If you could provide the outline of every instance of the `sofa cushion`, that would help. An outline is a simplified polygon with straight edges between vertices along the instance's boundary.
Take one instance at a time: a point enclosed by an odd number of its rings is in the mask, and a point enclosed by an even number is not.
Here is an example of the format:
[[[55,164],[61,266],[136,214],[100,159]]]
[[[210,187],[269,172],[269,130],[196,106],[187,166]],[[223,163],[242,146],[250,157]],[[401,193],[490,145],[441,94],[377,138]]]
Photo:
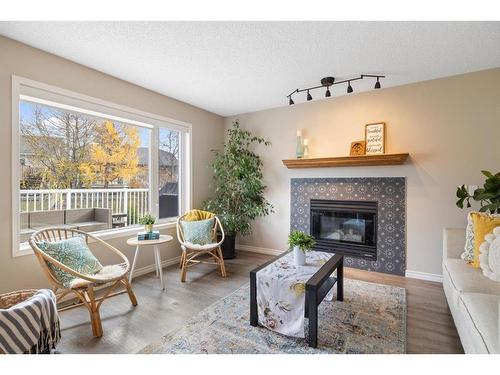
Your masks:
[[[474,325],[479,333],[485,345],[490,353],[500,353],[500,349],[499,310],[500,296],[498,295],[483,294],[479,293],[465,293],[461,295],[460,299]]]
[[[496,295],[500,296],[500,283],[492,281],[485,277],[480,269],[474,268],[469,265],[460,259],[445,259],[443,265],[443,272],[445,273],[444,277],[447,277],[450,281],[454,289],[457,293],[453,296],[456,304],[458,302],[458,298],[461,293],[482,293]]]
[[[78,230],[80,230],[88,233],[102,230],[109,229],[109,227],[108,223],[102,222],[90,221],[92,222],[79,222],[74,224],[77,225]]]
[[[31,212],[29,220],[30,226],[32,229],[49,227],[54,226],[60,226],[64,225],[64,210],[56,210],[54,211],[43,211]]]
[[[66,210],[65,215],[66,213],[66,223],[71,224],[81,223],[85,222],[94,221],[95,219],[94,208],[90,208],[86,209],[70,209]]]
[[[479,268],[479,258],[480,252],[479,247],[484,241],[487,234],[491,233],[496,226],[500,226],[500,216],[483,213],[472,212],[471,215],[473,221],[474,239],[474,252],[473,265],[475,268]]]
[[[465,238],[465,228],[443,228],[443,259],[452,258],[460,259],[464,246]]]
[[[485,241],[480,245],[480,249],[481,253],[479,257],[480,262],[480,266],[485,276],[494,281],[500,281],[500,225],[493,230],[493,232],[485,236]]]
[[[500,214],[495,214],[483,213],[471,211],[467,216],[467,225],[465,235],[465,239],[464,252],[461,254],[461,258],[468,263],[472,264],[474,261],[474,248],[475,244],[474,229],[474,223],[473,216],[482,216],[492,218],[500,218]]]
[[[464,251],[460,257],[468,263],[472,263],[474,259],[474,237],[473,222],[471,214],[471,211],[467,216],[466,238],[465,241]]]

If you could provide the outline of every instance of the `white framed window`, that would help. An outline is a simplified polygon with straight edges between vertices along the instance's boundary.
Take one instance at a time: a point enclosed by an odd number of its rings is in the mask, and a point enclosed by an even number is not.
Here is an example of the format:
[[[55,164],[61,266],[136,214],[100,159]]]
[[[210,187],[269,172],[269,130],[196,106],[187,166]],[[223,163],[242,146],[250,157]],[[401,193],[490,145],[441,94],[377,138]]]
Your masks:
[[[35,230],[48,226],[65,226],[91,232],[103,238],[110,238],[128,235],[138,231],[138,221],[145,213],[151,213],[158,218],[158,228],[175,225],[175,218],[191,207],[191,124],[145,112],[66,90],[17,76],[12,76],[12,229],[13,257],[33,253],[26,241]]]

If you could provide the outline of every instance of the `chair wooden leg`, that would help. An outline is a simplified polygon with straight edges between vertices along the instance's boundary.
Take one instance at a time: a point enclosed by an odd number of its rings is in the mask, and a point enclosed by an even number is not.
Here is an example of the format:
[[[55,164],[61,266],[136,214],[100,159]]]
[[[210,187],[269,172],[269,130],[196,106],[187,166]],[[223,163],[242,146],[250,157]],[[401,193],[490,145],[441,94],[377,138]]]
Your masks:
[[[225,267],[225,263],[224,261],[222,252],[220,247],[219,246],[216,250],[219,259],[219,263],[221,275],[222,277],[226,277],[227,276]]]
[[[186,281],[187,265],[187,252],[185,251],[183,251],[182,261],[181,270],[181,282],[185,282]]]
[[[181,260],[180,258],[179,268],[182,269],[183,264],[186,253],[187,252],[183,250],[181,254]]]
[[[96,302],[95,294],[92,286],[87,287],[87,293],[91,319],[93,334],[96,337],[101,337],[103,333],[101,320],[98,308]]]
[[[125,276],[122,280],[123,285],[124,284],[128,294],[130,300],[133,306],[137,306],[138,303],[135,295],[131,287],[131,286],[126,277]]]

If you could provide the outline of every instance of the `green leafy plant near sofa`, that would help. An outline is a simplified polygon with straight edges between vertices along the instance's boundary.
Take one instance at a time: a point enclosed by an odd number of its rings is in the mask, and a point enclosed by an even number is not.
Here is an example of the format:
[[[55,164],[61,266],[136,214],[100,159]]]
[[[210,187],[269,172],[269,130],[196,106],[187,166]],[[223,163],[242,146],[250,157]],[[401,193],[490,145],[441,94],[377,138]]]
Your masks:
[[[486,178],[483,187],[476,189],[471,196],[465,185],[458,187],[456,194],[458,200],[455,204],[460,208],[464,208],[464,202],[467,208],[471,207],[470,200],[479,201],[481,206],[480,212],[500,213],[500,172],[494,174],[488,171],[483,170],[482,173]]]

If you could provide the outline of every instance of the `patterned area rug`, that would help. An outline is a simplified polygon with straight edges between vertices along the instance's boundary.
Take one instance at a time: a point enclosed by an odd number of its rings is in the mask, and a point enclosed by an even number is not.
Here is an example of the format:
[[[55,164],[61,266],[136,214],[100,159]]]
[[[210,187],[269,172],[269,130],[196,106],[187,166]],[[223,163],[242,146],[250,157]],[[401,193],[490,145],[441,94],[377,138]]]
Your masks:
[[[308,347],[306,339],[291,338],[271,331],[262,327],[252,327],[249,323],[249,285],[244,286],[209,307],[190,320],[184,327],[163,337],[160,342],[149,345],[139,352],[144,354],[177,353],[236,353],[240,354],[257,353],[378,353],[406,353],[406,296],[404,288],[371,283],[349,279],[344,279],[344,301],[322,302],[319,309],[318,348],[314,349]],[[306,338],[307,336],[307,319],[306,321]]]

